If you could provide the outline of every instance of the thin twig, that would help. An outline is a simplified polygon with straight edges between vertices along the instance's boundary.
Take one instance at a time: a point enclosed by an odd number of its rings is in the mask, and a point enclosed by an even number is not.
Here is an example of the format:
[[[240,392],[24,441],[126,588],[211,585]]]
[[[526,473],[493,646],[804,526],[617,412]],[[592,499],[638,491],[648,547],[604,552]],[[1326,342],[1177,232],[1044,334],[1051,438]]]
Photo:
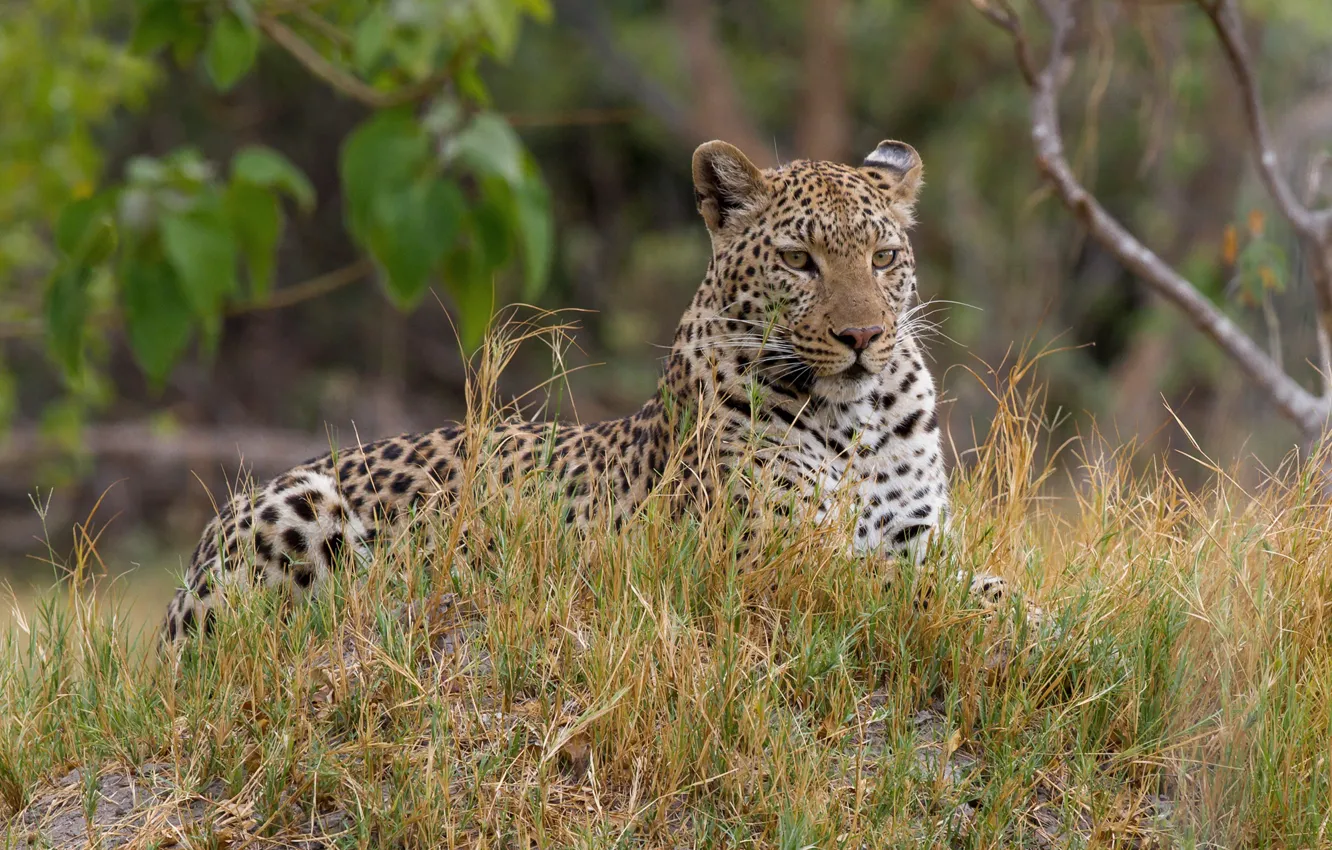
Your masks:
[[[363,259],[336,270],[276,291],[272,296],[265,299],[238,303],[228,308],[226,312],[227,317],[286,308],[314,299],[361,280],[372,271],[373,265],[367,260]],[[25,320],[0,325],[0,341],[37,338],[46,333],[46,325],[38,320]],[[107,330],[120,324],[123,318],[118,311],[111,311],[98,317],[94,326],[99,330]]]
[[[307,26],[321,35],[331,43],[345,49],[351,49],[353,42],[352,38],[343,30],[330,22],[324,17],[308,7],[303,6],[293,11],[295,15]]]
[[[452,76],[448,71],[441,72],[425,80],[391,92],[380,91],[331,62],[295,32],[273,16],[262,15],[257,17],[258,26],[271,39],[286,50],[315,76],[343,94],[375,109],[389,108],[414,102],[438,91]]]
[[[1015,57],[1020,72],[1029,88],[1034,88],[1036,84],[1036,72],[1018,15],[1007,0],[971,0],[973,6],[992,23],[1007,32],[1014,43]]]
[[[282,288],[266,299],[240,303],[228,309],[227,316],[233,316],[285,308],[317,298],[361,280],[372,271],[373,267],[369,260],[362,259],[344,267],[291,286]]]

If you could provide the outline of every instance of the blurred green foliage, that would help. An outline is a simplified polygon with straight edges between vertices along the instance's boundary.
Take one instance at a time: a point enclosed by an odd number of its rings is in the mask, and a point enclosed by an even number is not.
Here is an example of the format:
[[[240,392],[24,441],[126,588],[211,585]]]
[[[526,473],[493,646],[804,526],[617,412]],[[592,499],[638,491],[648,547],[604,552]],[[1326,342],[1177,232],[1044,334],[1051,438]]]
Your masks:
[[[33,0],[5,5],[0,12],[0,140],[0,323],[16,323],[30,318],[32,300],[23,297],[53,265],[55,252],[50,230],[63,204],[93,192],[105,160],[95,134],[96,127],[120,108],[142,105],[156,75],[152,63],[99,35],[97,25],[111,19],[111,3],[92,0]],[[0,433],[15,411],[17,384],[0,351]],[[56,315],[56,322],[69,322],[72,317]],[[68,281],[53,283],[68,288]]]
[[[307,6],[282,2],[141,0],[123,22],[119,6],[72,0],[41,0],[6,23],[0,72],[24,98],[4,100],[3,171],[0,215],[23,224],[0,245],[0,274],[17,269],[47,278],[44,313],[50,352],[74,387],[87,386],[92,339],[109,323],[122,323],[136,361],[152,383],[160,385],[196,338],[207,352],[215,348],[225,314],[269,298],[288,204],[308,215],[319,201],[301,167],[266,146],[244,147],[224,169],[187,145],[159,157],[133,156],[119,175],[106,180],[93,127],[118,108],[139,106],[160,62],[199,66],[217,92],[229,91],[251,72],[262,50],[285,50],[325,85],[369,108],[371,113],[343,145],[341,169],[344,215],[351,237],[371,257],[390,300],[407,310],[441,277],[456,303],[462,341],[475,347],[493,308],[495,274],[519,254],[526,271],[522,296],[533,299],[547,282],[552,242],[548,192],[532,159],[507,123],[492,113],[477,64],[511,56],[523,18],[549,16],[545,0],[406,0],[389,4],[349,0]],[[55,30],[58,50],[45,46]]]

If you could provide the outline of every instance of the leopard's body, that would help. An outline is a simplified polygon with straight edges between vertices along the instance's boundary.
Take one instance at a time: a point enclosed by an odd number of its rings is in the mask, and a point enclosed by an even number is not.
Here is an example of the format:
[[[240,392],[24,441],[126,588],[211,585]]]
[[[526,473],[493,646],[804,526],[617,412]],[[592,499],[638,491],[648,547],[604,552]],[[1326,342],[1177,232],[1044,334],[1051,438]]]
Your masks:
[[[917,549],[940,524],[947,505],[947,480],[935,407],[935,387],[908,319],[916,291],[915,265],[907,235],[922,168],[915,151],[903,143],[882,142],[860,167],[802,160],[762,172],[731,145],[712,141],[694,153],[694,178],[699,207],[711,234],[714,253],[705,277],[679,325],[656,396],[627,418],[585,425],[518,422],[501,426],[485,442],[493,481],[502,486],[542,469],[561,484],[568,522],[581,526],[629,517],[652,492],[672,455],[686,467],[687,503],[712,498],[719,477],[702,468],[705,454],[717,469],[746,454],[759,459],[772,482],[804,499],[850,495],[858,511],[853,546],[864,554]],[[436,494],[442,506],[456,493],[471,446],[458,426],[343,449],[304,463],[253,492],[238,493],[208,525],[188,567],[185,585],[169,605],[165,637],[174,641],[198,625],[210,625],[220,586],[241,581],[309,589],[413,505]],[[711,410],[705,422],[709,439],[680,444],[679,410]],[[1002,580],[984,575],[974,583],[990,601],[1004,594]]]

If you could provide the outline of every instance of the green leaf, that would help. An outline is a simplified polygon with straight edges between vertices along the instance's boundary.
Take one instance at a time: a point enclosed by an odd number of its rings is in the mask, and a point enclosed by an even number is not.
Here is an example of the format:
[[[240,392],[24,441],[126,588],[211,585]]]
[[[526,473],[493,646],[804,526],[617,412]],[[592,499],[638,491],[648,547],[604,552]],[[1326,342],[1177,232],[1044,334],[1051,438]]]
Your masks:
[[[489,108],[492,104],[492,99],[483,79],[474,57],[466,57],[460,66],[453,80],[454,86],[461,97],[482,107]]]
[[[453,298],[456,307],[458,330],[461,344],[466,351],[473,352],[482,342],[494,306],[493,269],[484,267],[479,261],[475,252],[461,247],[448,252],[443,263],[443,278],[445,287]]]
[[[534,165],[529,165],[527,179],[514,188],[513,197],[517,231],[522,252],[525,273],[523,295],[526,300],[534,300],[544,288],[549,277],[554,239],[554,227],[547,187]]]
[[[142,369],[154,384],[159,386],[188,344],[193,328],[191,304],[174,270],[165,262],[129,258],[121,267],[122,298],[130,347]]]
[[[489,38],[495,54],[502,61],[507,61],[515,46],[521,23],[521,10],[515,3],[482,2],[471,5],[484,32]]]
[[[55,227],[55,239],[57,247],[62,254],[69,256],[76,254],[91,230],[96,217],[104,209],[100,199],[93,197],[74,201],[66,205],[61,211]]]
[[[109,210],[109,196],[95,196],[72,202],[63,208],[55,228],[56,245],[60,252],[73,263],[86,266],[96,265],[102,262],[115,250],[116,242],[115,226]]]
[[[227,13],[218,18],[210,29],[205,47],[204,62],[206,70],[215,87],[222,92],[230,90],[251,68],[257,55],[259,40],[258,32],[235,15]]]
[[[224,299],[236,292],[236,264],[238,247],[226,216],[219,204],[202,206],[192,211],[165,215],[161,223],[161,236],[164,253],[179,278],[189,302],[199,317],[204,318],[217,314]]]
[[[525,180],[524,164],[526,155],[520,141],[510,125],[501,117],[492,113],[482,113],[452,139],[446,150],[446,156],[481,174],[498,176],[514,188]]]
[[[188,34],[193,28],[193,23],[185,14],[184,5],[176,0],[157,0],[144,5],[141,14],[135,19],[130,43],[132,51],[139,54],[147,54],[152,53]]]
[[[493,271],[504,265],[509,256],[510,246],[510,223],[507,190],[501,185],[498,192],[492,191],[486,193],[481,202],[474,205],[471,211],[470,221],[476,258],[481,266]]]
[[[284,222],[280,203],[272,191],[247,183],[235,183],[228,189],[226,201],[232,229],[247,266],[252,297],[259,300],[266,298],[271,289],[276,250],[280,240]]]
[[[482,176],[502,180],[509,190],[490,184],[486,188],[487,195],[502,196],[510,220],[507,225],[516,238],[521,250],[525,273],[523,297],[531,301],[538,295],[548,279],[554,238],[548,191],[537,169],[509,124],[497,115],[487,113],[478,116],[453,139],[445,152],[454,162]]]
[[[248,183],[255,186],[280,190],[292,198],[303,211],[308,212],[316,205],[316,194],[313,185],[301,171],[280,153],[264,146],[249,146],[239,151],[232,160],[232,180]]]
[[[428,289],[429,278],[447,249],[453,244],[464,209],[462,194],[454,184],[438,180],[424,180],[406,189],[377,196],[371,208],[370,224],[365,240],[366,246],[385,273],[385,283],[389,296],[400,309],[411,309]]]
[[[84,332],[88,313],[88,299],[87,288],[92,269],[82,264],[62,264],[55,272],[47,289],[45,309],[50,352],[67,377],[73,378],[81,371],[83,355]]]
[[[409,112],[394,110],[379,113],[356,129],[344,143],[340,161],[340,171],[346,206],[345,215],[350,230],[364,240],[371,216],[371,206],[379,195],[400,191],[411,185],[428,163],[430,150],[429,139]]]
[[[353,66],[359,75],[368,77],[386,51],[388,46],[393,24],[392,18],[383,5],[376,5],[357,26],[353,37],[352,48]]]

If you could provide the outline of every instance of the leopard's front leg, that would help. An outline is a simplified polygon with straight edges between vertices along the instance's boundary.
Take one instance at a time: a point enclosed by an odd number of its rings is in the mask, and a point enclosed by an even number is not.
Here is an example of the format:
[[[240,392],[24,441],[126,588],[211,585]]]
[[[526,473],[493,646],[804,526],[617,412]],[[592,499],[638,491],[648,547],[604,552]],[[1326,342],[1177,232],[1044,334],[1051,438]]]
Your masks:
[[[932,550],[940,551],[954,541],[949,532],[950,523],[946,510],[939,509],[935,524],[910,526],[908,534],[897,533],[891,542],[901,541],[905,545],[889,546],[888,556],[914,566],[918,579],[925,578],[916,594],[915,605],[918,610],[926,610],[932,604],[935,593],[934,569],[928,556]],[[977,606],[988,617],[1001,608],[1016,590],[1006,578],[990,573],[959,570],[952,575],[953,580],[967,586],[966,601]],[[1028,628],[1037,629],[1045,623],[1045,613],[1034,604],[1024,604],[1023,609]]]

